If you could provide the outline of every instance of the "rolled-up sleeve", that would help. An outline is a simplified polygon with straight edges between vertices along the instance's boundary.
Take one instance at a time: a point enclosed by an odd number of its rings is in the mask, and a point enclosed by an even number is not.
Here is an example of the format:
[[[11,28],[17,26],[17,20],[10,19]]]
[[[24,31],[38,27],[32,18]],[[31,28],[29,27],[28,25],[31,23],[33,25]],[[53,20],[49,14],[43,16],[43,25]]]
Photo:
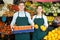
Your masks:
[[[18,16],[18,13],[15,13],[13,16],[13,17],[12,21],[10,25],[13,26],[15,24],[17,16]]]
[[[33,23],[36,16],[35,14],[32,19]]]
[[[31,16],[27,11],[26,14],[28,18],[29,23],[30,23],[32,26],[33,22],[31,18]]]
[[[48,24],[47,17],[44,15],[43,14],[44,24],[47,28],[48,26]]]

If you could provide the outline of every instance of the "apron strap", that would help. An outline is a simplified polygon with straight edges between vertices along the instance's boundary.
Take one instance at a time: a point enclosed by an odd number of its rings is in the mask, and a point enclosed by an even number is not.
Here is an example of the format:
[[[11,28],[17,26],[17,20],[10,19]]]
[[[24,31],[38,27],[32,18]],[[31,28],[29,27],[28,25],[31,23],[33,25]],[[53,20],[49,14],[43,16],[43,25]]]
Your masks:
[[[18,13],[18,18],[19,16],[19,11]]]
[[[41,18],[43,18],[43,15],[41,15]],[[35,19],[37,16],[36,14]]]
[[[23,13],[25,13],[25,17],[27,17],[26,14],[26,12]]]
[[[27,17],[26,14],[26,12],[23,13],[25,13],[25,17]],[[18,18],[19,16],[19,11],[18,13]]]

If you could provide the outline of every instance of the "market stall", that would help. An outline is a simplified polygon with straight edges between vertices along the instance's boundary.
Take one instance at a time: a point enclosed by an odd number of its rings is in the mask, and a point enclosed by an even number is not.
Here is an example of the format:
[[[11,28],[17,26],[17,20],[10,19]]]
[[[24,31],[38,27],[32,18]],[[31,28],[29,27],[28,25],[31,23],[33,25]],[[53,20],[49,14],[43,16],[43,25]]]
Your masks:
[[[31,19],[33,17],[33,15],[35,15],[36,14],[36,6],[41,5],[43,6],[43,9],[48,21],[49,27],[52,27],[52,29],[48,31],[48,34],[43,39],[47,40],[48,39],[48,40],[54,40],[55,39],[55,40],[60,40],[60,36],[57,35],[60,35],[60,3],[59,2],[60,0],[49,0],[48,1],[46,0],[44,1],[44,0],[35,0],[35,2],[33,2],[30,0],[30,1],[27,1],[25,2],[26,9],[24,10],[30,13],[31,14]],[[11,23],[12,17],[14,13],[20,9],[18,7],[16,4],[13,4],[13,1],[11,2],[11,1],[5,1],[5,4],[0,5],[0,24],[2,24],[2,25],[0,25],[2,29],[0,29],[0,32],[1,32],[1,30],[2,30],[2,35],[1,36],[2,37],[2,40],[4,38],[4,35],[8,34],[7,35],[11,35],[12,36],[12,34],[11,34],[11,27],[10,27],[10,23]],[[42,29],[44,29],[43,27]],[[2,29],[4,29],[3,31]],[[57,33],[55,34],[55,32]],[[57,38],[55,39],[55,37]],[[6,29],[8,29],[6,30]],[[50,35],[52,35],[50,36]],[[55,36],[53,37],[53,36]],[[2,27],[3,27],[3,28]],[[5,33],[5,34],[4,34]],[[57,37],[56,36],[57,36]],[[12,38],[13,38],[13,37]],[[52,37],[52,38],[51,37]],[[13,39],[12,40],[13,40]]]

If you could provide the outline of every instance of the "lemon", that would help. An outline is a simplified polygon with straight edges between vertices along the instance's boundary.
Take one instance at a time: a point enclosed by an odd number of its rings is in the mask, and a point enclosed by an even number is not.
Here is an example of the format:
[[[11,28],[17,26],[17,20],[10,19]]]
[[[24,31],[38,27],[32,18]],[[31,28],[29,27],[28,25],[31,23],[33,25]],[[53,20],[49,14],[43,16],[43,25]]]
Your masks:
[[[38,25],[36,23],[34,26],[35,29],[38,29]]]
[[[46,27],[43,25],[41,27],[40,25],[40,29],[43,31],[46,31]]]
[[[50,35],[53,37],[54,37],[54,34]]]
[[[60,35],[60,31],[58,29],[57,33]]]
[[[55,16],[57,16],[57,13],[52,14]]]
[[[55,33],[55,30],[52,30],[52,33]]]
[[[48,40],[52,40],[50,37]]]
[[[44,39],[47,39],[47,36],[45,36]]]
[[[48,39],[52,37],[51,36],[47,36]]]
[[[52,33],[50,31],[48,35],[48,36],[52,37]]]
[[[58,35],[58,39],[60,39],[60,35]]]
[[[52,40],[55,40],[54,36],[53,38],[52,36]]]
[[[57,38],[58,38],[58,36],[55,32],[54,37]]]
[[[58,40],[60,39],[56,39],[54,40]]]

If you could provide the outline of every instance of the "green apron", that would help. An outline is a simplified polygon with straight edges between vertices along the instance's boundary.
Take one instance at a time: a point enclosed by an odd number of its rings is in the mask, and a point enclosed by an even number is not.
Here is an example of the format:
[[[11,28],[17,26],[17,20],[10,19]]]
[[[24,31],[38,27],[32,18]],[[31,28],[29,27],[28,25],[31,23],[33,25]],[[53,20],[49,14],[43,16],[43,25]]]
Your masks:
[[[24,26],[29,24],[28,19],[26,15],[26,14],[25,12],[25,17],[19,17],[19,13],[18,11],[18,16],[16,20],[16,25],[19,26]],[[15,34],[15,40],[30,40],[30,33],[18,33],[20,34]]]
[[[32,40],[42,40],[42,39],[46,34],[47,32],[46,31],[42,31],[40,28],[41,25],[44,25],[44,21],[43,17],[41,18],[36,18],[34,19],[34,23],[38,25],[38,29],[34,29],[33,36]]]

